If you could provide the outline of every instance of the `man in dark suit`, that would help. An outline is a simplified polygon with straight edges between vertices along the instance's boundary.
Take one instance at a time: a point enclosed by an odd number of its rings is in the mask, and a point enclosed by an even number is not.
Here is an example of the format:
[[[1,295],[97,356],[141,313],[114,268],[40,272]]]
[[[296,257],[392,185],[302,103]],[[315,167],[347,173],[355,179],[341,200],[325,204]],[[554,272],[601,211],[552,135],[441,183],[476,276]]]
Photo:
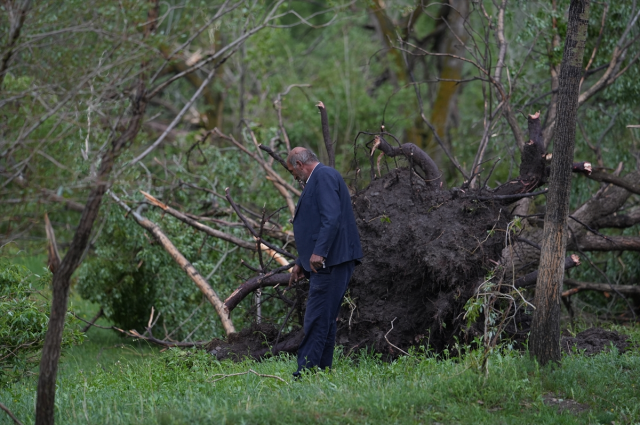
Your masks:
[[[304,321],[304,338],[298,350],[298,368],[294,375],[299,376],[302,371],[315,367],[322,369],[331,368],[332,364],[336,333],[336,321],[342,301],[355,266],[363,256],[358,232],[352,208],[350,195],[347,187],[338,171],[319,162],[315,154],[306,148],[298,147],[292,149],[287,158],[287,165],[295,178],[306,184],[296,207],[293,222],[295,240],[299,255],[291,274],[290,284],[306,276],[311,281]]]

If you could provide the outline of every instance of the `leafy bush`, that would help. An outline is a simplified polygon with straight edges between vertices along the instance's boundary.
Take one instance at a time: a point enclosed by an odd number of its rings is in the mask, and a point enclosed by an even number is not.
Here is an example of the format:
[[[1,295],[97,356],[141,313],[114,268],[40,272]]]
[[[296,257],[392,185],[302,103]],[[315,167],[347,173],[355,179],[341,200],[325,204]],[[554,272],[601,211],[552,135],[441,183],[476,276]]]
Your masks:
[[[43,345],[49,319],[50,300],[37,293],[33,286],[37,286],[45,288],[50,284],[51,275],[37,276],[28,271],[24,266],[12,265],[5,259],[0,259],[0,316],[0,383],[7,383],[19,379],[36,366],[39,359],[39,353]],[[69,314],[63,335],[63,348],[82,342],[84,336],[72,325],[78,320]]]

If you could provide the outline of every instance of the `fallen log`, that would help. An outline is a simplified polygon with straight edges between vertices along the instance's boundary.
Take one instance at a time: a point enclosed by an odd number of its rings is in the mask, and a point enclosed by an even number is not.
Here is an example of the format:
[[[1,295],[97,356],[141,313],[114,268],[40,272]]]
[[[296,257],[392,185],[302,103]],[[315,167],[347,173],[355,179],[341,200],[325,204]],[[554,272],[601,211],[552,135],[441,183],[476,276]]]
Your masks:
[[[109,192],[110,195],[115,202],[126,211],[128,215],[132,216],[139,225],[151,233],[154,237],[180,266],[201,291],[217,312],[227,336],[236,332],[227,310],[215,291],[211,287],[206,280],[195,268],[177,249],[156,224],[145,218],[133,210],[128,206],[113,193]]]
[[[603,292],[611,292],[623,294],[640,294],[640,285],[622,285],[602,283],[597,283],[578,281],[571,279],[564,279],[564,284],[575,287],[562,293],[562,296],[566,297],[583,290],[587,290]]]
[[[640,237],[626,236],[607,236],[605,237],[596,235],[588,234],[578,240],[579,249],[583,251],[640,251]],[[569,247],[572,247],[573,243],[569,243]]]

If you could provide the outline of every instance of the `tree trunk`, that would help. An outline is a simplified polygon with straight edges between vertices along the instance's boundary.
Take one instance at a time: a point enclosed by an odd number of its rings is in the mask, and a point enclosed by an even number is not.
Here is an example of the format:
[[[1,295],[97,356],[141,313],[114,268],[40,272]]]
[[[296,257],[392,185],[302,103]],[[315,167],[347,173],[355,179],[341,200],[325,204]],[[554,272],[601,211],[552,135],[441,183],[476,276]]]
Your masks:
[[[70,287],[70,278],[80,264],[84,252],[88,245],[94,222],[98,216],[103,196],[106,192],[111,172],[116,160],[124,148],[130,144],[140,131],[147,105],[145,94],[146,89],[144,71],[139,78],[134,99],[131,106],[131,118],[125,130],[116,138],[111,141],[111,145],[102,155],[94,186],[83,209],[81,218],[68,251],[53,276],[52,285],[51,313],[43,347],[38,381],[35,424],[40,425],[49,425],[54,423],[56,380]],[[159,0],[149,0],[150,5],[145,32],[145,37],[155,30],[159,8]],[[146,64],[142,64],[143,70]]]
[[[558,117],[553,152],[548,196],[540,261],[538,281],[534,302],[536,308],[533,318],[529,347],[531,353],[543,365],[551,361],[560,361],[561,355],[559,343],[560,337],[559,317],[560,313],[561,287],[564,271],[564,262],[567,240],[567,219],[569,212],[569,204],[572,162],[575,143],[575,132],[580,80],[582,75],[582,62],[586,40],[590,5],[588,0],[572,0],[569,8],[568,29],[560,74],[559,87]]]
[[[445,143],[451,152],[452,146],[447,134],[452,110],[457,107],[456,96],[460,85],[456,80],[462,79],[463,61],[449,56],[442,56],[438,58],[440,65],[440,73],[437,94],[431,110],[431,122],[435,128],[437,133]],[[442,14],[447,16],[442,18],[447,21],[448,31],[445,31],[437,47],[438,53],[444,53],[465,57],[465,49],[462,44],[469,38],[464,25],[469,13],[470,2],[463,0],[454,0],[445,6],[451,10]],[[431,134],[423,146],[425,150],[437,163],[441,163],[442,151],[436,142],[435,137]]]

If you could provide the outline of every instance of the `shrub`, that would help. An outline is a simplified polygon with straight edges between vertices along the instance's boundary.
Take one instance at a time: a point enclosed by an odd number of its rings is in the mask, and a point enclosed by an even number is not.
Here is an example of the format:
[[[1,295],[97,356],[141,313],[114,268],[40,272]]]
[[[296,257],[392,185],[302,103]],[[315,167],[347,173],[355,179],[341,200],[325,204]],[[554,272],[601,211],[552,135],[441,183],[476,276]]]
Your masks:
[[[49,319],[50,300],[41,294],[34,286],[48,288],[51,281],[51,273],[40,276],[32,274],[25,267],[11,264],[5,259],[0,259],[0,385],[20,379],[38,364],[40,350],[43,345]],[[78,320],[69,314],[63,335],[63,347],[82,342],[84,335],[72,326]]]

